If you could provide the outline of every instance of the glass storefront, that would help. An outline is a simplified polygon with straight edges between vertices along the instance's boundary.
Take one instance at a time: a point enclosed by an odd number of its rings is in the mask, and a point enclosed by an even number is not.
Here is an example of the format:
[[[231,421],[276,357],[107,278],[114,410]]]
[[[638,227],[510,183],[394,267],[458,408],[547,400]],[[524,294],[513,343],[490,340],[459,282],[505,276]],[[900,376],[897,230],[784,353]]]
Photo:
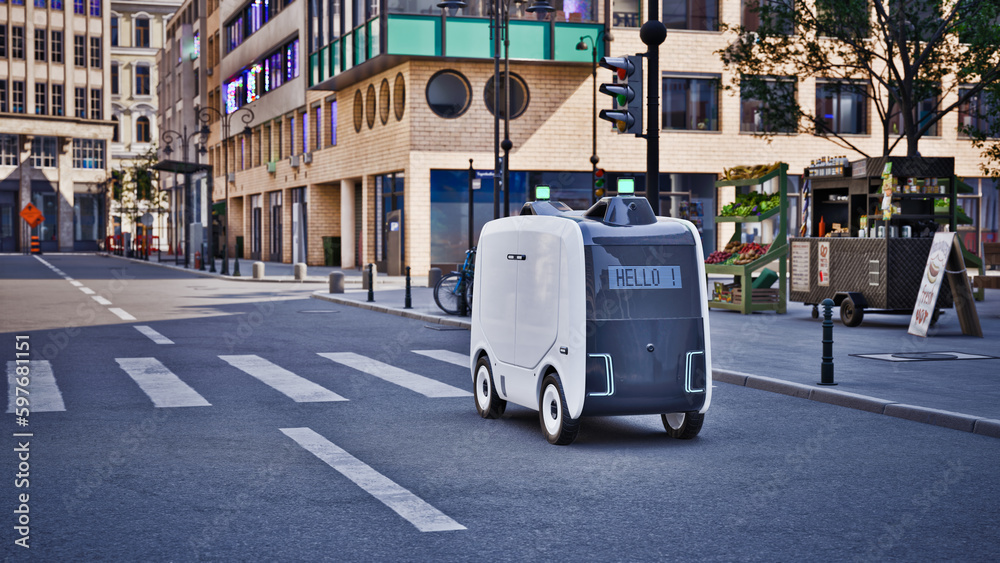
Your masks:
[[[78,250],[97,250],[99,241],[102,237],[103,209],[103,195],[84,193],[76,193],[74,199],[74,248]]]

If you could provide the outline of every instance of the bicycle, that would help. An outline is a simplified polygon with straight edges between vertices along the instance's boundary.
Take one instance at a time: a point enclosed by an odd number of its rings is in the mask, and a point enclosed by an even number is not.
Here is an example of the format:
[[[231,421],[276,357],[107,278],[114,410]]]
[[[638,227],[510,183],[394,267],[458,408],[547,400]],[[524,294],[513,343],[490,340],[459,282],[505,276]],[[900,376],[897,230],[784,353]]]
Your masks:
[[[434,287],[434,299],[438,306],[445,312],[452,315],[459,315],[459,296],[464,293],[467,306],[471,311],[473,295],[473,287],[476,247],[473,247],[466,252],[466,260],[459,271],[454,271],[442,277]]]

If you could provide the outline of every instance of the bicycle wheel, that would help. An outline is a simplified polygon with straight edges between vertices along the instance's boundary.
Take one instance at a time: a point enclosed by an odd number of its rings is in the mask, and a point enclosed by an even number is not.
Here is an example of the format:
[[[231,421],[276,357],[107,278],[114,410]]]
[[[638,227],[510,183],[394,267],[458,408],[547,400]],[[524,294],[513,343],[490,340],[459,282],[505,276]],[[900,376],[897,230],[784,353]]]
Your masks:
[[[453,315],[459,314],[458,305],[458,287],[461,281],[461,276],[458,272],[453,272],[442,277],[435,286],[434,293],[434,297],[437,304],[444,312]]]

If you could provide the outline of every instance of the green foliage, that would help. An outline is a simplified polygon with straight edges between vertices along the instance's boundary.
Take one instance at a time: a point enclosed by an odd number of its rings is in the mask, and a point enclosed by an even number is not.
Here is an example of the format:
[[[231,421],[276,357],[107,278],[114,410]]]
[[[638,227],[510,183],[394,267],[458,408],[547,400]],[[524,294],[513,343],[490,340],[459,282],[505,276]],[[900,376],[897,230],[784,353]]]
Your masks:
[[[815,78],[856,85],[866,101],[874,101],[874,118],[883,123],[883,154],[888,154],[905,138],[908,155],[916,155],[920,138],[935,131],[943,116],[965,105],[982,90],[1000,82],[1000,0],[819,0],[812,2],[785,0],[748,0],[750,15],[742,26],[723,25],[734,41],[718,53],[725,65],[735,72],[727,89],[740,91],[744,98],[760,100],[765,125],[755,134],[768,138],[783,131],[823,134],[840,146],[868,156],[847,137],[836,134],[815,112],[815,100],[788,95],[787,88],[767,87],[777,76],[789,80]],[[1000,157],[1000,150],[994,148],[993,157]],[[934,101],[920,109],[921,102]]]
[[[766,194],[758,192],[750,192],[737,194],[734,202],[726,205],[720,210],[720,216],[756,216],[775,208],[780,205],[780,194]]]
[[[168,197],[167,193],[159,189],[157,173],[152,167],[159,161],[155,147],[151,147],[148,151],[139,157],[128,161],[121,169],[112,171],[111,183],[112,193],[118,212],[128,217],[134,225],[140,216],[147,212],[165,211],[167,205]]]

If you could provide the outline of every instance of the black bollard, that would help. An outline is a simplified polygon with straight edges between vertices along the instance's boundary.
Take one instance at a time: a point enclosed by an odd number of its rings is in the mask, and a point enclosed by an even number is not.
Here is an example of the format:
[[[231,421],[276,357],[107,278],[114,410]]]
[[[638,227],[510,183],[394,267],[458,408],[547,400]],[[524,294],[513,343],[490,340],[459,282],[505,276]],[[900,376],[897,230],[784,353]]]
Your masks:
[[[238,255],[234,257],[234,265],[233,274],[231,274],[235,277],[241,277],[240,269],[239,264],[239,260]]]
[[[374,294],[373,289],[374,285],[373,272],[373,264],[370,263],[368,266],[368,291],[367,302],[374,302]]]
[[[834,380],[833,345],[833,333],[832,308],[835,304],[833,300],[826,298],[821,303],[824,309],[823,331],[822,341],[823,345],[821,369],[821,381],[817,384],[831,386],[837,385]]]
[[[411,288],[410,268],[408,265],[406,268],[405,288],[404,309],[412,309]]]
[[[458,310],[458,315],[463,317],[469,315],[468,304],[466,298],[466,280],[463,276],[460,280],[458,290],[457,302]]]

